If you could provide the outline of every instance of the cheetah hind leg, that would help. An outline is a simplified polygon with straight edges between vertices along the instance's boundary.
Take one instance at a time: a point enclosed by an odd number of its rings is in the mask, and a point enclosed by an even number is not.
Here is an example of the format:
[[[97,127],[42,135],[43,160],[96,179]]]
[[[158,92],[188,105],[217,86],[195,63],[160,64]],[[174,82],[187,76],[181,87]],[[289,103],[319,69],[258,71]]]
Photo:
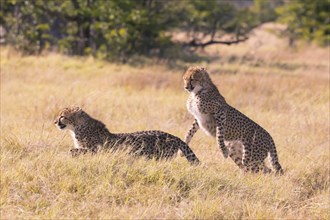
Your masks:
[[[260,162],[261,161],[254,163],[254,165],[252,167],[252,172],[257,173],[260,171],[264,172],[262,173],[264,174],[268,174],[272,172],[272,170],[266,166],[264,161]]]
[[[230,158],[231,158],[240,169],[243,169],[242,159],[243,145],[240,141],[225,141],[225,145],[228,150]]]
[[[245,172],[251,171],[256,172],[260,172],[258,171],[263,170],[263,173],[270,173],[271,171],[265,164],[264,162],[259,162],[254,165],[250,164],[252,165],[244,166],[243,163],[243,159],[242,161],[243,155],[243,146],[242,142],[238,141],[232,141],[228,142],[225,142],[225,144],[228,149],[230,158],[232,159],[239,168]]]
[[[243,165],[243,151],[244,146],[242,142],[240,141],[226,141],[225,144],[228,149],[229,153],[229,155],[236,165],[245,172],[251,171],[253,168],[256,173],[257,171],[258,173],[260,168],[260,170],[262,169],[264,174],[272,172],[271,171],[271,169],[270,169],[266,166],[264,162],[258,162],[254,167],[255,167],[254,169],[252,163],[251,165]]]
[[[242,152],[242,163],[244,167],[244,172],[249,172],[253,170],[253,169],[256,170],[254,161],[253,161],[251,145],[249,143],[245,142],[243,143],[242,144],[243,149]]]
[[[256,161],[252,163],[243,167],[244,172],[260,173],[258,172],[262,170],[263,174],[268,174],[272,172],[272,170],[265,165],[264,161]]]

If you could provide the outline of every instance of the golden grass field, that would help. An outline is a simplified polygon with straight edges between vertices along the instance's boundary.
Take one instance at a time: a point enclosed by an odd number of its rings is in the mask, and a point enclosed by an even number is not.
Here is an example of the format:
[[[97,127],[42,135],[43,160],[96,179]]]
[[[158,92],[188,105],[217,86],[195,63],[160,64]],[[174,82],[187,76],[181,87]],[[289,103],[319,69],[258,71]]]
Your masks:
[[[39,56],[22,56],[9,48],[1,48],[1,219],[161,219],[330,219],[329,166],[330,99],[329,88],[329,48],[319,48],[306,45],[295,50],[286,48],[283,42],[267,32],[258,33],[245,43],[235,46],[213,46],[199,53],[212,58],[209,62],[203,61],[190,64],[177,62],[177,68],[155,61],[148,65],[135,66],[109,63],[91,58],[75,58],[52,53]],[[268,130],[275,140],[280,162],[286,173],[282,176],[255,174],[243,174],[230,159],[224,159],[214,140],[198,130],[190,145],[203,164],[199,166],[190,166],[186,159],[179,156],[170,161],[158,161],[132,157],[123,153],[104,153],[71,158],[68,151],[73,145],[69,133],[58,130],[53,123],[56,113],[65,106],[80,105],[88,114],[104,122],[111,132],[129,132],[154,129],[162,130],[183,138],[193,119],[187,112],[185,105],[188,94],[184,91],[181,76],[188,65],[203,65],[207,67],[215,83],[228,102]]]

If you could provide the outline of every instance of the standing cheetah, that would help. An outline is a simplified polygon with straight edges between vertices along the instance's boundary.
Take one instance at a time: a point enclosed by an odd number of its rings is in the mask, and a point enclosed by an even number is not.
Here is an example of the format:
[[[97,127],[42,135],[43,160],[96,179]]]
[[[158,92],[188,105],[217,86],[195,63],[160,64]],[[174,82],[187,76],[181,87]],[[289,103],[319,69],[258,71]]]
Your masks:
[[[188,161],[193,164],[198,164],[199,160],[187,144],[177,137],[161,131],[146,131],[123,134],[118,134],[110,133],[109,131],[103,123],[91,117],[79,107],[72,108],[65,108],[60,112],[58,117],[55,121],[55,123],[59,129],[66,129],[70,130],[74,143],[75,148],[70,150],[73,157],[88,152],[88,151],[95,152],[104,147],[106,149],[118,149],[128,147],[130,152],[136,155],[141,155],[149,157],[147,158],[165,159],[173,157],[177,153],[179,148],[183,152]]]
[[[284,173],[279,163],[275,145],[272,138],[268,132],[256,123],[240,112],[228,104],[213,83],[205,68],[199,67],[189,67],[183,77],[185,89],[190,93],[187,103],[187,107],[189,111],[195,118],[193,123],[184,140],[188,145],[195,132],[201,127],[204,132],[211,136],[216,137],[217,143],[226,159],[229,153],[232,158],[241,158],[242,161],[234,162],[245,171],[259,172],[260,168],[264,167],[264,172],[266,169],[264,163],[264,159],[269,155],[271,167],[278,173]],[[228,146],[232,145],[242,149],[242,153],[241,157],[237,152],[228,152]],[[225,141],[229,142],[226,148]]]

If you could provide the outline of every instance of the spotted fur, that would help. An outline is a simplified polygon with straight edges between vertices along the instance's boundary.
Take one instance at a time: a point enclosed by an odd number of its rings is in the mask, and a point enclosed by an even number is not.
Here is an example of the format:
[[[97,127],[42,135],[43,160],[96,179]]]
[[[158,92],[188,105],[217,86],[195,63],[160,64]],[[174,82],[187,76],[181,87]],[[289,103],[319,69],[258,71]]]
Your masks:
[[[166,159],[173,157],[177,153],[179,149],[183,152],[188,161],[194,165],[200,162],[189,146],[180,139],[170,134],[160,131],[144,131],[132,133],[116,134],[110,132],[103,123],[91,117],[79,107],[73,108],[66,108],[61,111],[55,122],[59,129],[69,129],[71,133],[74,142],[75,148],[70,149],[72,156],[76,156],[90,152],[96,153],[101,149],[129,149],[131,154],[145,156],[149,158]]]
[[[212,81],[206,69],[201,67],[190,67],[185,73],[183,77],[185,89],[190,93],[187,103],[188,110],[195,118],[195,119],[185,138],[187,145],[200,127],[206,134],[217,138],[217,143],[226,159],[229,155],[239,167],[246,171],[258,172],[262,168],[265,172],[269,170],[264,164],[264,159],[269,155],[271,167],[277,172],[283,173],[281,166],[278,161],[278,157],[273,139],[268,132],[252,120],[228,104]],[[232,146],[236,146],[235,149],[242,149],[239,151],[231,152]]]

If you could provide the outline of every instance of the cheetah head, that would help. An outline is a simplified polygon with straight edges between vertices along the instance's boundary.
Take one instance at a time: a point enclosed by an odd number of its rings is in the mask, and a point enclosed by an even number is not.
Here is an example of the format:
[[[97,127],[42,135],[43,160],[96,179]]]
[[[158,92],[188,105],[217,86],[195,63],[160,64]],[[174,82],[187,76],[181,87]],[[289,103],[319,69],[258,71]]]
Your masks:
[[[184,87],[186,91],[191,92],[196,92],[203,88],[209,84],[210,80],[209,76],[207,72],[206,68],[197,66],[195,67],[189,67],[186,71],[183,76],[184,83]]]
[[[69,108],[65,108],[60,111],[57,118],[54,122],[57,127],[61,130],[66,129],[73,130],[76,125],[78,121],[78,120],[83,112],[81,108],[79,107],[71,107]]]

